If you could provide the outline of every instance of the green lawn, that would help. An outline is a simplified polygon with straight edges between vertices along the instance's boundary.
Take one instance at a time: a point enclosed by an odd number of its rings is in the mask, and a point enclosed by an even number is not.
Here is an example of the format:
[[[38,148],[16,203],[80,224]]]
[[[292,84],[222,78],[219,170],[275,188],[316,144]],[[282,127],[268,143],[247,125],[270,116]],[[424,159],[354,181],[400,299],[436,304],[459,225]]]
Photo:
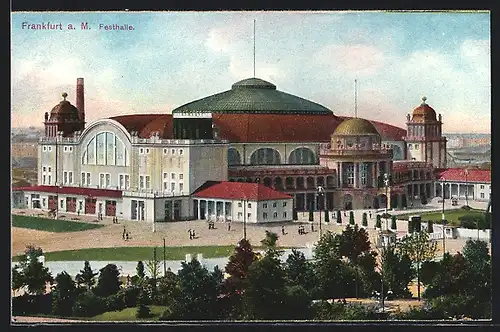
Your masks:
[[[470,210],[466,210],[461,208],[457,209],[445,210],[445,216],[446,220],[450,223],[459,223],[458,218],[465,215],[484,215],[485,211],[481,210],[472,209]],[[433,211],[435,212],[418,213],[414,213],[398,215],[397,214],[397,218],[400,219],[408,220],[408,217],[414,215],[420,215],[423,221],[431,220],[434,221],[440,221],[442,217],[442,211]]]
[[[82,231],[104,227],[104,225],[86,223],[70,221],[71,220],[57,219],[59,220],[53,219],[41,218],[32,216],[16,215],[12,215],[12,226],[15,227],[32,229],[51,232],[73,232]]]
[[[154,247],[117,247],[113,248],[94,248],[74,250],[69,250],[43,253],[46,261],[136,261],[140,260],[144,261],[152,259]],[[204,258],[208,258],[229,257],[234,251],[235,245],[227,246],[193,246],[171,247],[166,247],[166,260],[181,260],[185,259],[186,254],[192,254],[194,258],[198,253],[202,254]],[[157,247],[156,250],[158,259],[163,260],[163,247]],[[20,256],[16,256],[11,260],[19,261]],[[255,250],[260,249],[260,247],[254,247]]]
[[[166,306],[160,306],[150,305],[149,307],[153,316],[153,317],[149,318],[141,319],[136,318],[137,308],[127,308],[121,311],[106,312],[102,314],[98,315],[94,317],[88,318],[88,320],[93,321],[132,321],[143,320],[147,321],[156,320],[161,316],[166,309]]]

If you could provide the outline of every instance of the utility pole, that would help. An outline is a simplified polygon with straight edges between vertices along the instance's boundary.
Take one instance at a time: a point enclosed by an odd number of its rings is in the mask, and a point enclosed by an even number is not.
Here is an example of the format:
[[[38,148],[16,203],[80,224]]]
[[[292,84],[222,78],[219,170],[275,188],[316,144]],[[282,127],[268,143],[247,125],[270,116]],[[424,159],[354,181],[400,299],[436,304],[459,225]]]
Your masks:
[[[166,240],[167,239],[163,238],[163,262],[164,272],[164,276],[166,276]]]
[[[385,193],[386,197],[385,214],[384,212],[386,223],[386,230],[388,230],[389,229],[388,224],[388,220],[387,216],[388,212],[388,203],[389,199],[388,195],[389,179],[389,175],[386,173],[384,173],[384,177]]]

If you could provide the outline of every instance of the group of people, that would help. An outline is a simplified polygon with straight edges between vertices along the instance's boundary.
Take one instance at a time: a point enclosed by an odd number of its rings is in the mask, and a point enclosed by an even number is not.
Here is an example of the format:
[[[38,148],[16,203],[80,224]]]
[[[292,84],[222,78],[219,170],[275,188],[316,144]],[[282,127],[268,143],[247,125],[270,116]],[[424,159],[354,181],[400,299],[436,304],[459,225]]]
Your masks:
[[[189,235],[189,239],[191,240],[196,238],[195,230],[189,229],[188,231]]]
[[[304,225],[299,225],[298,229],[298,233],[299,235],[303,235],[306,234],[305,227]]]
[[[114,224],[118,224],[118,220],[116,216],[113,216],[112,220]]]
[[[213,221],[208,221],[208,227],[209,231],[211,229],[215,229],[215,222]]]
[[[103,216],[101,212],[99,212],[98,215],[98,220],[102,220],[101,221],[103,220]]]
[[[130,238],[129,232],[127,231],[125,226],[124,226],[122,235],[122,239],[128,241]]]

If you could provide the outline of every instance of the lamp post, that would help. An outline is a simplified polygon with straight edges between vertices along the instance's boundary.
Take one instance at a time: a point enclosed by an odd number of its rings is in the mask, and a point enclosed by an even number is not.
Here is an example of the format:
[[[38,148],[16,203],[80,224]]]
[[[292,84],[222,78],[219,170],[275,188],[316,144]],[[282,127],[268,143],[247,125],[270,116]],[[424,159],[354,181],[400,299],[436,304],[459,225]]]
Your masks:
[[[388,231],[388,220],[387,216],[388,212],[388,195],[389,179],[389,175],[386,173],[384,173],[384,182],[386,199],[385,210],[385,214],[384,212],[386,223],[386,228]]]
[[[247,201],[243,199],[242,201],[243,205],[243,223],[244,239],[246,240],[247,236],[246,238],[246,208]]]
[[[152,224],[152,231],[154,234],[156,230],[155,227],[155,215],[156,213],[155,208],[156,192],[154,192],[153,195],[153,210],[152,219],[153,217]]]
[[[445,248],[445,222],[446,224],[445,215],[445,183],[444,179],[440,179],[442,180],[442,224],[443,242],[443,256],[444,258]]]
[[[321,204],[324,194],[324,189],[322,186],[318,186],[317,189],[317,196],[319,200],[318,206],[319,208],[319,212],[320,216],[319,221],[319,239],[321,239],[322,233],[322,219],[321,212],[322,214],[321,208]]]

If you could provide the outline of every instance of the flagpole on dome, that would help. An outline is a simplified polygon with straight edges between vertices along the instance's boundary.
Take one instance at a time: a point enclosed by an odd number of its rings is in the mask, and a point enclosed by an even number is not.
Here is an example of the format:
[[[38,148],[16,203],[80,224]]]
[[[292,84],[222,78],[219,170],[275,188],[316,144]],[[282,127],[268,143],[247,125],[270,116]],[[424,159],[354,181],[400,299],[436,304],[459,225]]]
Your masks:
[[[256,20],[254,19],[253,36],[253,75],[254,79],[256,76],[255,72],[256,68],[256,64],[255,66],[256,60],[255,42],[255,32]]]

